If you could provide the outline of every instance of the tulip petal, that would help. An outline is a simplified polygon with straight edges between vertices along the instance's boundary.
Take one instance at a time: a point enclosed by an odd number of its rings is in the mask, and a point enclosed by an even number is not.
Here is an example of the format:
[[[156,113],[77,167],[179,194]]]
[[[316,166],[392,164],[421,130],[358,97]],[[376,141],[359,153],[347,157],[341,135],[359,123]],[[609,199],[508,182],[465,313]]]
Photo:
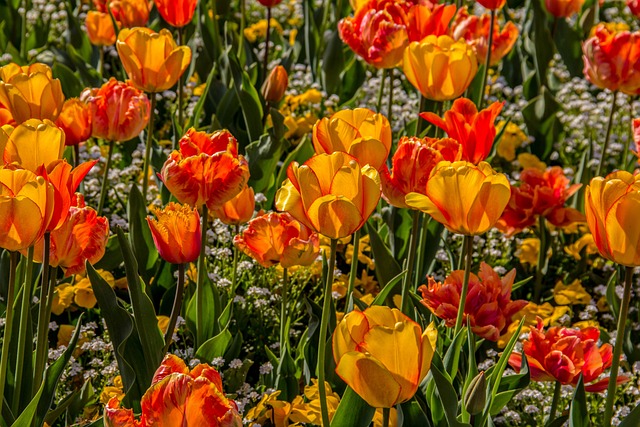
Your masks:
[[[316,199],[308,209],[308,216],[315,230],[332,239],[338,239],[348,236],[360,228],[363,222],[363,219],[359,210],[352,202],[342,196],[327,195]]]

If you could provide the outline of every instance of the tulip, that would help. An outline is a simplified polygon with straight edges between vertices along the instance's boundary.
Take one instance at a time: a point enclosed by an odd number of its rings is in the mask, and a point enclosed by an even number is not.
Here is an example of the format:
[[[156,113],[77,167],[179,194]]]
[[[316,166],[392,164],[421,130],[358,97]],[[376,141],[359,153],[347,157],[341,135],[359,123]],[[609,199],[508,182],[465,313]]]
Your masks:
[[[448,34],[450,22],[456,12],[456,7],[453,3],[448,5],[442,4],[412,2],[415,4],[409,9],[407,28],[409,42],[420,41],[430,35],[440,36]]]
[[[398,310],[383,306],[373,306],[363,311],[353,311],[347,314],[337,326],[333,336],[333,353],[336,364],[336,372],[340,378],[371,406],[377,408],[389,408],[412,398],[420,384],[429,371],[437,339],[437,330],[432,324],[423,332],[419,325]],[[402,349],[401,353],[395,351],[391,349]]]
[[[113,0],[109,2],[109,9],[118,23],[123,28],[146,27],[149,19],[149,15],[151,7],[149,0]]]
[[[461,98],[454,101],[450,110],[444,112],[444,119],[433,113],[427,112],[419,114],[423,119],[442,129],[452,138],[459,142],[462,146],[462,160],[477,164],[486,159],[491,152],[496,133],[495,120],[500,113],[504,104],[500,102],[495,102],[485,109],[478,112],[475,104],[467,98]]]
[[[13,63],[0,68],[0,102],[10,113],[17,124],[33,118],[42,120],[47,119],[55,121],[61,111],[64,99],[60,81],[52,78],[52,71],[47,65],[38,63],[30,66],[21,67]]]
[[[581,374],[585,385],[585,390],[589,392],[600,392],[606,389],[609,378],[598,380],[599,376],[612,365],[613,358],[611,344],[597,345],[601,334],[597,327],[588,327],[581,330],[562,327],[551,327],[545,332],[542,319],[538,318],[537,326],[530,329],[529,336],[523,343],[523,352],[527,359],[531,378],[535,381],[557,381],[562,384],[576,386]],[[514,352],[509,359],[509,364],[519,373],[522,363],[522,354]],[[629,380],[625,377],[618,377],[618,385]]]
[[[478,0],[478,3],[486,8],[491,10],[494,11],[498,9],[500,9],[505,5],[506,1],[507,0]]]
[[[494,171],[488,163],[482,161],[477,165],[462,161],[454,162],[441,161],[434,169],[427,183],[423,194],[415,192],[409,193],[406,197],[406,202],[409,207],[426,212],[452,232],[468,235],[479,235],[493,227],[500,217],[509,200],[510,194],[510,188],[509,183],[505,175]]]
[[[91,109],[89,105],[81,101],[77,98],[72,98],[65,101],[63,105],[62,110],[55,124],[65,133],[65,145],[70,146],[74,146],[90,138],[92,132]]]
[[[51,202],[53,195],[53,188],[45,179],[36,175],[32,172],[24,169],[14,170],[0,167],[0,247],[9,251],[15,251],[27,249],[42,237],[53,213],[53,206]]]
[[[381,172],[382,196],[389,204],[401,208],[409,208],[405,201],[405,196],[410,192],[423,193],[432,170],[441,161],[457,161],[461,159],[462,147],[458,142],[450,138],[437,139],[428,137],[422,138],[405,136],[400,139],[397,149],[392,159],[392,171],[385,166]]]
[[[124,67],[133,85],[139,89],[151,93],[164,91],[174,86],[185,71],[191,60],[191,49],[186,46],[177,46],[170,32],[164,28],[158,34],[147,28],[124,29],[120,31],[116,45],[120,57]]]
[[[245,188],[232,199],[224,203],[221,207],[214,210],[213,213],[222,223],[229,225],[238,225],[243,224],[250,220],[254,214],[255,204],[255,197],[254,190],[245,184]]]
[[[545,0],[545,6],[548,12],[556,18],[569,18],[574,15],[580,12],[584,3],[584,0]]]
[[[110,46],[116,43],[116,34],[111,16],[107,13],[92,10],[87,12],[85,23],[87,34],[91,43],[97,46]]]
[[[329,118],[324,118],[315,123],[313,130],[313,144],[317,154],[338,152],[339,151],[347,153],[354,157],[363,166],[367,164],[379,170],[385,163],[391,147],[392,138],[390,125],[386,117],[381,114],[377,114],[367,108],[357,108],[353,110],[342,110],[334,114]]]
[[[592,36],[583,43],[584,74],[589,81],[600,88],[623,92],[629,95],[635,95],[640,94],[640,32],[618,31],[612,30],[605,25],[599,24],[595,29]]]
[[[61,158],[65,147],[65,135],[63,131],[48,120],[43,121],[36,119],[30,119],[15,127],[7,125],[0,128],[0,148],[4,147],[3,159],[5,164],[14,164],[21,168],[35,172],[40,166],[49,164]]]
[[[242,155],[238,155],[237,146],[237,141],[230,132],[225,130],[207,134],[191,128],[179,141],[180,150],[172,152],[163,166],[160,177],[171,193],[182,203],[186,203],[194,207],[198,207],[206,204],[209,209],[214,211],[233,198],[242,190],[248,181],[249,175],[248,163]]]
[[[150,115],[150,102],[145,94],[128,83],[120,82],[112,78],[100,88],[85,91],[83,95],[90,107],[92,127],[92,136],[110,141],[127,141],[137,136],[148,123]]]
[[[181,28],[190,23],[193,17],[197,4],[197,0],[154,0],[157,9],[164,20],[172,26],[177,28]]]
[[[201,247],[201,237],[200,216],[197,209],[171,202],[164,209],[155,209],[154,213],[157,219],[147,217],[147,222],[150,228],[155,245],[160,255],[164,260],[173,264],[183,264],[195,261],[198,257]]]
[[[319,154],[306,161],[303,165],[293,162],[287,170],[287,178],[276,194],[275,206],[279,210],[288,212],[296,219],[311,229],[332,239],[339,239],[350,235],[362,227],[377,205],[381,193],[379,176],[376,170],[368,165],[361,167],[355,158],[343,152],[335,152],[331,154]]]
[[[287,213],[269,213],[251,220],[245,230],[234,238],[234,244],[247,255],[253,258],[263,266],[268,268],[279,263],[285,269],[296,265],[309,266],[316,260],[319,254],[319,236]]]
[[[226,398],[223,392],[221,376],[214,368],[205,364],[200,364],[190,370],[181,359],[169,353],[165,358],[153,377],[151,386],[145,393],[140,402],[142,413],[140,421],[135,420],[132,410],[120,408],[120,402],[117,397],[112,398],[105,408],[104,421],[105,427],[169,427],[178,425],[184,427],[242,427],[242,421],[234,401]]]
[[[472,47],[462,40],[456,41],[446,35],[438,36],[432,35],[419,42],[412,42],[404,52],[403,70],[410,83],[419,90],[423,97],[436,101],[450,100],[459,97],[470,85],[477,71],[477,59]]]
[[[266,7],[270,8],[276,6],[281,3],[282,0],[258,0],[260,4],[261,4]]]
[[[278,104],[283,98],[288,85],[288,75],[286,70],[283,66],[279,65],[273,69],[261,88],[261,92],[266,102],[270,104]]]
[[[464,304],[464,318],[467,324],[476,335],[491,341],[497,341],[511,323],[513,316],[529,303],[524,300],[511,300],[511,290],[516,274],[515,268],[502,278],[487,264],[482,261],[478,275],[470,274],[468,294]],[[436,316],[444,320],[449,327],[453,327],[457,317],[464,272],[463,270],[455,270],[442,283],[438,283],[431,276],[427,286],[423,285],[418,289],[423,297],[422,303]]]
[[[640,18],[640,0],[626,0],[626,3],[631,12],[636,18]]]

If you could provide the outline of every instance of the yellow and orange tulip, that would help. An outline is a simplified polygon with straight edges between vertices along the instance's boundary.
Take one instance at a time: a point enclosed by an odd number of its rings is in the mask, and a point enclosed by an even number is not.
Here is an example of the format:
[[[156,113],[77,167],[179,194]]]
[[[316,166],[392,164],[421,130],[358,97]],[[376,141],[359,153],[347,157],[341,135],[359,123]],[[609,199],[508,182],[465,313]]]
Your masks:
[[[277,65],[271,72],[268,77],[264,82],[261,91],[263,97],[267,103],[276,104],[280,102],[283,98],[288,85],[288,74],[286,70],[282,65]]]
[[[148,0],[110,0],[108,6],[109,10],[113,15],[119,26],[123,28],[146,27],[149,20],[150,11],[153,3]]]
[[[255,197],[254,190],[250,187],[245,185],[244,189],[232,199],[226,202],[219,208],[212,212],[222,223],[229,225],[237,225],[246,223],[252,218],[255,208]]]
[[[85,23],[87,34],[91,43],[97,46],[110,46],[116,43],[116,34],[111,16],[107,13],[92,10],[87,12]]]
[[[73,146],[85,141],[91,137],[92,130],[91,115],[91,110],[88,104],[79,100],[78,98],[72,98],[65,101],[61,113],[56,122],[57,126],[65,132],[65,145],[69,146]]]
[[[62,157],[65,146],[65,133],[49,120],[42,121],[37,119],[30,119],[15,127],[7,125],[0,128],[0,149],[4,147],[3,159],[5,164],[12,164],[35,173],[39,167],[46,166]]]
[[[186,205],[171,202],[162,209],[155,209],[154,213],[157,219],[147,217],[147,222],[150,228],[153,240],[160,255],[164,260],[173,264],[183,264],[195,261],[199,257],[201,246],[201,235],[200,216],[196,208],[192,208]]]

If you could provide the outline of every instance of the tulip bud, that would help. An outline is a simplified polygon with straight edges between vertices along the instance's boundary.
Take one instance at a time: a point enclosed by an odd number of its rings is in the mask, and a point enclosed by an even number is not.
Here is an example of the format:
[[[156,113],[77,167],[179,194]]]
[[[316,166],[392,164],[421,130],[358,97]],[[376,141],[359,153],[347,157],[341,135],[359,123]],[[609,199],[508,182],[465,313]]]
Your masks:
[[[486,392],[487,386],[484,371],[481,371],[477,376],[473,378],[467,389],[463,398],[463,402],[464,406],[469,413],[473,415],[480,413],[484,409],[486,402]]]
[[[276,104],[281,101],[288,86],[288,76],[287,72],[283,66],[279,65],[273,69],[268,77],[264,82],[261,89],[262,94],[267,103]]]

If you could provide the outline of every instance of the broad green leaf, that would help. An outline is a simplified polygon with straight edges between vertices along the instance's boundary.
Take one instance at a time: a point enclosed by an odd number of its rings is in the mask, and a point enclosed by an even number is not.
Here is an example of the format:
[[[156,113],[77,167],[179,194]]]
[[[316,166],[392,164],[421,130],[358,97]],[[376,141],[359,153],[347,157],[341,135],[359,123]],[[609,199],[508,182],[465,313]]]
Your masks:
[[[296,377],[297,369],[294,361],[290,354],[288,346],[284,346],[284,352],[280,357],[276,372],[276,388],[282,391],[281,397],[283,400],[290,401],[299,394],[299,386],[298,388],[299,379]]]
[[[470,424],[459,422],[457,418],[458,414],[458,403],[459,399],[451,382],[451,378],[441,370],[442,367],[440,359],[434,355],[434,359],[431,366],[430,373],[435,384],[436,393],[435,399],[438,400],[441,407],[444,411],[446,422],[449,427],[470,427]]]
[[[331,424],[337,426],[362,427],[369,427],[373,418],[375,413],[375,409],[367,404],[352,388],[348,386],[331,421]]]
[[[577,385],[575,389],[571,403],[569,414],[569,427],[587,427],[591,425],[589,415],[586,399],[586,394],[582,374],[581,374]]]
[[[370,305],[384,305],[388,298],[394,294],[398,294],[398,292],[394,292],[397,287],[401,283],[404,276],[407,272],[406,269],[399,274],[388,282],[380,292],[374,299]]]
[[[222,332],[206,341],[199,347],[196,353],[196,357],[210,364],[215,358],[222,357],[232,341],[232,335],[226,327]]]
[[[137,271],[144,279],[146,283],[150,283],[155,265],[159,258],[159,255],[152,238],[151,231],[146,220],[147,216],[147,207],[142,194],[136,185],[132,185],[130,190],[127,208],[129,231],[128,236],[137,266]],[[125,254],[124,249],[121,248]]]
[[[374,258],[376,261],[375,269],[377,279],[381,286],[384,286],[401,273],[402,270],[396,259],[394,258],[389,249],[383,241],[375,227],[371,223],[367,223],[366,230],[370,237],[370,243]]]

